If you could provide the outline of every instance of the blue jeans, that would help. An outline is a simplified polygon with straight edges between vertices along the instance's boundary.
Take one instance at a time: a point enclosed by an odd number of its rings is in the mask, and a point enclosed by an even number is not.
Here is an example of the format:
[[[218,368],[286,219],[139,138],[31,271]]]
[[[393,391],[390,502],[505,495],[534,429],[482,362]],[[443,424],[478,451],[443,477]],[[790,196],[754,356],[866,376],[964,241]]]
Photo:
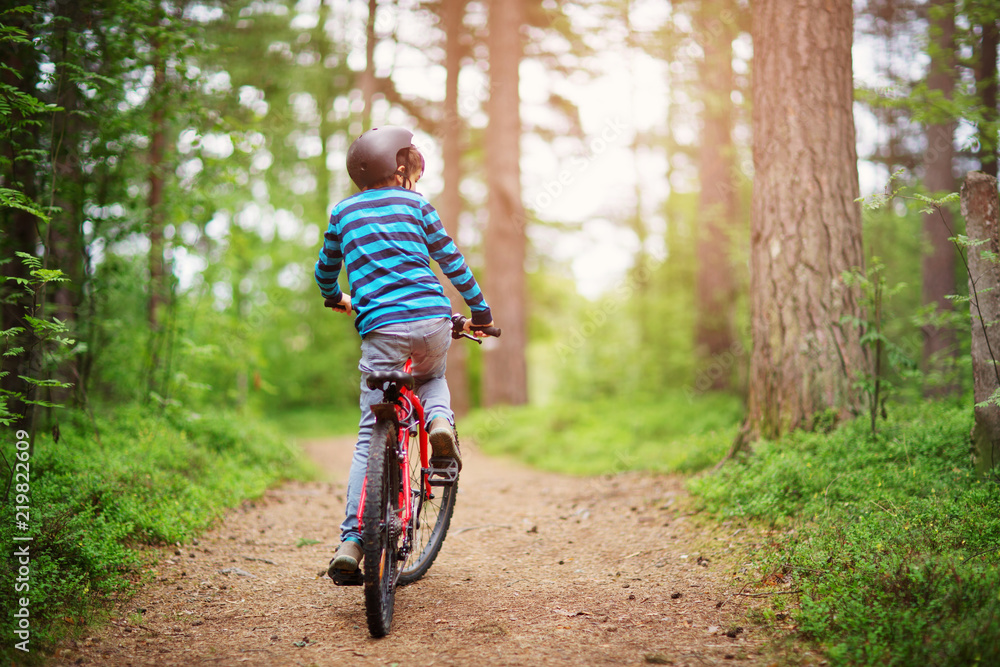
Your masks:
[[[386,325],[366,334],[362,341],[359,368],[361,372],[361,384],[359,433],[351,465],[348,482],[345,520],[341,525],[341,539],[361,539],[358,527],[358,512],[361,492],[366,474],[370,439],[375,421],[371,406],[383,400],[382,391],[368,389],[366,381],[372,371],[402,370],[408,358],[413,360],[411,372],[416,382],[415,391],[422,403],[426,422],[441,416],[454,424],[454,415],[450,408],[450,394],[445,377],[447,353],[451,343],[451,321],[445,318],[432,319]]]

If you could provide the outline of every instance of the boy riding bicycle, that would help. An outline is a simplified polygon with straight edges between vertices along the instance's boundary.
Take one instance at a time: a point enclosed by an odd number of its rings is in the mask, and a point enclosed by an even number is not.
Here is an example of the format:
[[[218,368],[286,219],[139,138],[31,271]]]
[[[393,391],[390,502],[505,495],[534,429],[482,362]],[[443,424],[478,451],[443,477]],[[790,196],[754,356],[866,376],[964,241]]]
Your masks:
[[[355,325],[362,337],[360,418],[358,439],[350,468],[344,521],[341,525],[341,544],[329,565],[328,575],[335,579],[356,572],[363,553],[357,513],[367,464],[370,437],[375,420],[371,407],[381,399],[380,392],[367,388],[366,377],[374,371],[401,370],[408,359],[412,359],[412,373],[427,419],[427,429],[434,457],[454,458],[462,467],[446,379],[446,355],[451,342],[451,305],[429,263],[434,259],[471,309],[472,317],[468,327],[474,335],[481,335],[479,330],[493,325],[490,308],[463,257],[443,227],[437,212],[414,188],[424,171],[424,158],[412,144],[412,133],[404,128],[387,126],[365,132],[348,148],[347,167],[350,177],[361,191],[335,205],[314,274],[322,295],[343,312],[357,311]],[[339,272],[345,262],[352,295],[341,292],[338,283]]]

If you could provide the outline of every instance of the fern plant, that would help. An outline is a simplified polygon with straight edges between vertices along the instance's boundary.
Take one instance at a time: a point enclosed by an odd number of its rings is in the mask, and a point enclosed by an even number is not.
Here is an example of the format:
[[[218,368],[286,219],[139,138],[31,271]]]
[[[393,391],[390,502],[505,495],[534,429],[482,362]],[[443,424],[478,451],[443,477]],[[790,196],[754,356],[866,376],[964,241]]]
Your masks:
[[[0,387],[0,424],[9,425],[23,417],[27,418],[35,406],[54,408],[60,406],[39,397],[39,389],[67,388],[73,385],[45,376],[45,369],[54,365],[71,352],[76,340],[69,337],[69,330],[66,324],[55,317],[48,317],[42,311],[41,297],[48,284],[68,280],[61,270],[43,268],[41,258],[22,252],[16,252],[17,256],[27,270],[27,278],[6,275],[2,277],[4,283],[12,283],[14,288],[6,290],[5,303],[25,303],[20,325],[0,331],[0,342],[3,358],[18,357],[25,362],[18,365],[25,370],[17,374],[24,387],[22,392]],[[12,412],[9,407],[12,400],[20,402],[26,408],[22,416]],[[0,379],[9,375],[9,371],[0,371]]]

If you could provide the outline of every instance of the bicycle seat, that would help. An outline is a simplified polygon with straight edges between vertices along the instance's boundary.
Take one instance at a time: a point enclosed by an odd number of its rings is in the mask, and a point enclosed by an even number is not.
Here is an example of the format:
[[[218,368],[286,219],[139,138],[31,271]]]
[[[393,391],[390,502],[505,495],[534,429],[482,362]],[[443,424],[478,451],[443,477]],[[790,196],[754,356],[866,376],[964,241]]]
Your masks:
[[[415,384],[415,380],[411,374],[400,371],[376,371],[369,374],[366,383],[369,389],[380,389],[388,382],[396,383],[407,389],[413,390]]]

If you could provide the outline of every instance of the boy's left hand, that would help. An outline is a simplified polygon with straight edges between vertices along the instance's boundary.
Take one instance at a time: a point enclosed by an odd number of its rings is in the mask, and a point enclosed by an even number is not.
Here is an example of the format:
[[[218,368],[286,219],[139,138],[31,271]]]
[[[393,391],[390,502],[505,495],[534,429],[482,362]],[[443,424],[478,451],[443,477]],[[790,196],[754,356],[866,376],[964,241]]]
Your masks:
[[[470,333],[478,338],[486,338],[487,334],[484,332],[473,328],[471,317],[465,321],[464,330],[465,332]],[[485,325],[474,325],[477,327],[491,327],[495,326],[494,322],[491,319],[491,322]]]
[[[327,306],[338,312],[349,313],[352,311],[352,301],[350,295],[346,293],[342,293],[339,302],[335,302],[331,299],[326,299],[324,303]]]

